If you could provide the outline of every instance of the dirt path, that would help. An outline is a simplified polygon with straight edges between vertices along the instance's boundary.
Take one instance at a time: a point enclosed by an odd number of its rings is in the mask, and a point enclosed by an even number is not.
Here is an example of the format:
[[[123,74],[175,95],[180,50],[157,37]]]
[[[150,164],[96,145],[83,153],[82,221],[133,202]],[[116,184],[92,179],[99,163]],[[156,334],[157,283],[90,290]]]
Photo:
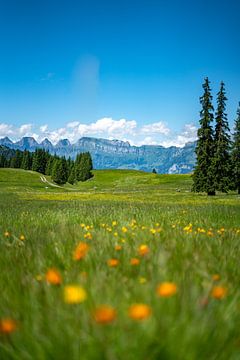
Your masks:
[[[71,188],[66,188],[53,183],[47,180],[45,176],[44,175],[40,175],[40,180],[44,183],[49,185],[53,187],[60,188],[65,190],[74,191],[79,191],[79,189]]]

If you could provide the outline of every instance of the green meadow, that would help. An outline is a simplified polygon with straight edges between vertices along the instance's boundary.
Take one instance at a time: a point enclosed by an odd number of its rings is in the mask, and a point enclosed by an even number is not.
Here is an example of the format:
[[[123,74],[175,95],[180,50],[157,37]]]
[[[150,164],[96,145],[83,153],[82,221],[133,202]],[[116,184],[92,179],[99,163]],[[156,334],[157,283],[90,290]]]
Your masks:
[[[79,359],[134,360],[172,359],[176,360],[209,359],[240,359],[240,245],[240,198],[235,192],[208,197],[204,194],[191,193],[192,180],[190,175],[162,175],[126,170],[97,170],[89,181],[75,185],[66,184],[62,187],[54,187],[47,176],[44,183],[36,172],[13,169],[0,169],[0,320],[0,359],[51,360]],[[66,287],[70,286],[83,291],[85,295],[73,302],[66,295]],[[103,305],[113,310],[112,315],[103,319],[95,314]],[[79,260],[74,255],[80,242],[87,246],[88,250]],[[164,283],[170,283],[175,289],[165,294],[158,290]],[[48,278],[49,268],[58,274],[58,285]],[[11,331],[4,328],[3,319],[9,319],[14,324]],[[144,304],[136,315],[130,309],[136,304]]]

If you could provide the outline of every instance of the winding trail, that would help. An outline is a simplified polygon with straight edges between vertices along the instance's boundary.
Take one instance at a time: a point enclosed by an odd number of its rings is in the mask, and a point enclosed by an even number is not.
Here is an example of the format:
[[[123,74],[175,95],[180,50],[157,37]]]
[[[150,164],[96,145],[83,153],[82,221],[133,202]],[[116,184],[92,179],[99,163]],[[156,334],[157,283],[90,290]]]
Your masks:
[[[58,185],[50,182],[51,181],[48,181],[44,175],[40,175],[40,180],[44,183],[50,185],[50,186],[62,189],[72,191],[79,191],[79,189],[73,188],[68,188],[61,186]]]

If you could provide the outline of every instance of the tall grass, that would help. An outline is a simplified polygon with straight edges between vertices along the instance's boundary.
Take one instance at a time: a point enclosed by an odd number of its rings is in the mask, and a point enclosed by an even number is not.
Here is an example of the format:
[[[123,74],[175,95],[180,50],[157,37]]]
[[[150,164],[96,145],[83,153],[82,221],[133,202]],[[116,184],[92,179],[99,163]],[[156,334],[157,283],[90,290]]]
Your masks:
[[[110,172],[111,181],[104,178],[109,172],[96,174],[94,182],[79,187],[80,191],[72,192],[62,189],[46,189],[44,184],[40,183],[38,175],[15,171],[0,170],[0,287],[1,291],[0,306],[0,319],[9,318],[16,322],[17,328],[10,334],[0,333],[0,359],[133,359],[240,359],[240,339],[239,335],[240,313],[239,265],[240,249],[239,199],[236,194],[220,195],[213,199],[190,193],[191,180],[189,176],[176,177],[138,173]],[[70,284],[81,286],[87,293],[86,301],[76,304],[69,304],[64,301],[64,287]],[[107,324],[97,323],[94,317],[95,309],[103,303],[114,308],[117,314],[115,319]],[[151,316],[137,321],[129,316],[129,307],[136,303],[146,304],[151,310]],[[165,281],[176,284],[177,292],[168,297],[157,296],[156,288]],[[89,251],[81,261],[73,260],[73,253],[80,241],[89,244]],[[45,277],[49,268],[54,268],[60,273],[62,280],[60,285],[49,284]],[[212,291],[216,286],[227,291],[219,298],[214,297]],[[146,245],[149,251],[143,257],[139,252],[140,245]],[[118,259],[118,264],[115,268],[108,265],[108,259]],[[131,265],[132,257],[140,260],[139,265]],[[22,234],[25,240],[19,240]]]

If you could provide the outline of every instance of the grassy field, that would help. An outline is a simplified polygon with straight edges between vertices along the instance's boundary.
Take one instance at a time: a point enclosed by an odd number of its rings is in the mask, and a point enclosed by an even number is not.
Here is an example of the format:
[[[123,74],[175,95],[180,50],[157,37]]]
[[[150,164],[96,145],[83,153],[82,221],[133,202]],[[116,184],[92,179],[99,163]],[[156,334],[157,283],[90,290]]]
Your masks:
[[[108,360],[197,359],[240,359],[240,265],[240,198],[234,193],[212,197],[191,193],[191,177],[187,175],[158,175],[126,170],[95,171],[92,180],[72,186],[68,184],[61,188],[55,188],[41,181],[39,174],[16,169],[0,169],[0,359],[42,359],[104,359]]]

